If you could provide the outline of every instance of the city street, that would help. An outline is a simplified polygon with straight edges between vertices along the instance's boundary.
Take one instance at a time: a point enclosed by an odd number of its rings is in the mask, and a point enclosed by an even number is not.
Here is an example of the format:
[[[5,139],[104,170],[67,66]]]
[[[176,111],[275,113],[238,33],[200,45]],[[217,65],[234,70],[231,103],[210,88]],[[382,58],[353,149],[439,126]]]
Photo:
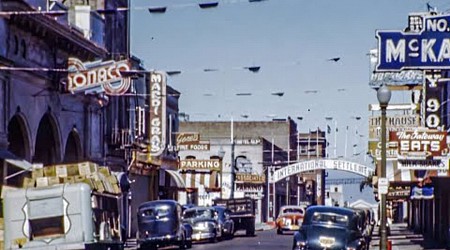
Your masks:
[[[256,232],[256,236],[252,237],[248,237],[238,232],[237,231],[236,235],[233,239],[220,241],[216,243],[200,242],[194,242],[192,248],[193,249],[199,249],[230,250],[230,249],[234,250],[261,249],[265,249],[269,250],[280,249],[291,249],[292,245],[293,237],[293,233],[286,233],[282,235],[277,235],[275,230],[269,230],[265,231],[260,231]],[[172,248],[167,247],[162,249],[177,249],[176,247]],[[128,249],[136,249],[134,248],[125,248]]]

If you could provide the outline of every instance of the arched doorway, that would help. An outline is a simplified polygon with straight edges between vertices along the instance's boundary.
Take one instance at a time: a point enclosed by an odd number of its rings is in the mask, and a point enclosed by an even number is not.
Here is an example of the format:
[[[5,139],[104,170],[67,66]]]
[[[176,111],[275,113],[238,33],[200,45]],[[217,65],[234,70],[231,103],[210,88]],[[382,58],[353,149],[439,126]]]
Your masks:
[[[60,145],[57,126],[53,117],[49,114],[45,114],[41,120],[38,128],[35,147],[35,154],[32,162],[42,163],[45,165],[53,164],[59,162],[60,158],[59,154],[60,150]]]
[[[81,142],[77,131],[74,129],[69,133],[66,144],[65,149],[64,158],[63,162],[66,163],[77,162],[82,160],[82,155]]]
[[[30,154],[29,141],[30,141],[28,135],[25,120],[19,115],[14,115],[8,124],[8,150],[15,155],[20,158],[29,159]]]

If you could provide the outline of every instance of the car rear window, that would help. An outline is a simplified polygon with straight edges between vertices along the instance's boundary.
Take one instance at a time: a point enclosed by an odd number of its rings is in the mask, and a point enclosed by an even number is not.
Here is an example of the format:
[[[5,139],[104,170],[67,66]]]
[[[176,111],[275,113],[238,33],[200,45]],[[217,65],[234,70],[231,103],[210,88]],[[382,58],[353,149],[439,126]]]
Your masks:
[[[315,212],[312,217],[312,223],[317,223],[335,225],[346,226],[348,223],[348,218],[347,216],[334,213],[316,212]]]
[[[304,210],[300,208],[287,208],[283,210],[283,213],[297,213],[304,214]]]
[[[171,209],[162,207],[160,208],[147,208],[141,211],[142,216],[149,217],[164,217],[168,215],[169,215],[169,210]]]

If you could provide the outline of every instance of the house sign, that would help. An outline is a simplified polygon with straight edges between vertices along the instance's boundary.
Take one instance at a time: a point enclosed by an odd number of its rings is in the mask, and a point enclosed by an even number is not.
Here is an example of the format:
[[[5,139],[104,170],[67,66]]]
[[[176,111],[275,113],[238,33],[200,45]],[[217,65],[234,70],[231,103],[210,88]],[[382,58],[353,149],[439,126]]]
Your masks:
[[[414,69],[418,70],[433,69],[450,69],[450,38],[449,34],[450,30],[450,15],[434,15],[432,16],[413,16],[418,21],[412,26],[411,22],[409,30],[418,32],[410,32],[383,30],[376,31],[376,36],[378,40],[378,63],[376,69],[378,71],[398,71],[406,69]]]

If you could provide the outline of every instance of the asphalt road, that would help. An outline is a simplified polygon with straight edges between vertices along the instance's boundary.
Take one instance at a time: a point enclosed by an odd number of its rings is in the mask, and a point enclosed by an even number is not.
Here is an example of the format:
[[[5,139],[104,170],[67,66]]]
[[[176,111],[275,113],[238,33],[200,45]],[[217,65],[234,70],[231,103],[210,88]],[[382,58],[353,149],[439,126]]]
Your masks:
[[[293,240],[293,233],[285,233],[282,235],[277,235],[275,230],[269,230],[265,231],[257,231],[256,236],[248,237],[238,232],[233,239],[225,240],[220,241],[216,243],[202,242],[194,242],[192,248],[194,250],[241,250],[239,249],[246,250],[254,249],[269,250],[278,250],[291,249]],[[166,247],[161,249],[178,249],[176,248]]]

